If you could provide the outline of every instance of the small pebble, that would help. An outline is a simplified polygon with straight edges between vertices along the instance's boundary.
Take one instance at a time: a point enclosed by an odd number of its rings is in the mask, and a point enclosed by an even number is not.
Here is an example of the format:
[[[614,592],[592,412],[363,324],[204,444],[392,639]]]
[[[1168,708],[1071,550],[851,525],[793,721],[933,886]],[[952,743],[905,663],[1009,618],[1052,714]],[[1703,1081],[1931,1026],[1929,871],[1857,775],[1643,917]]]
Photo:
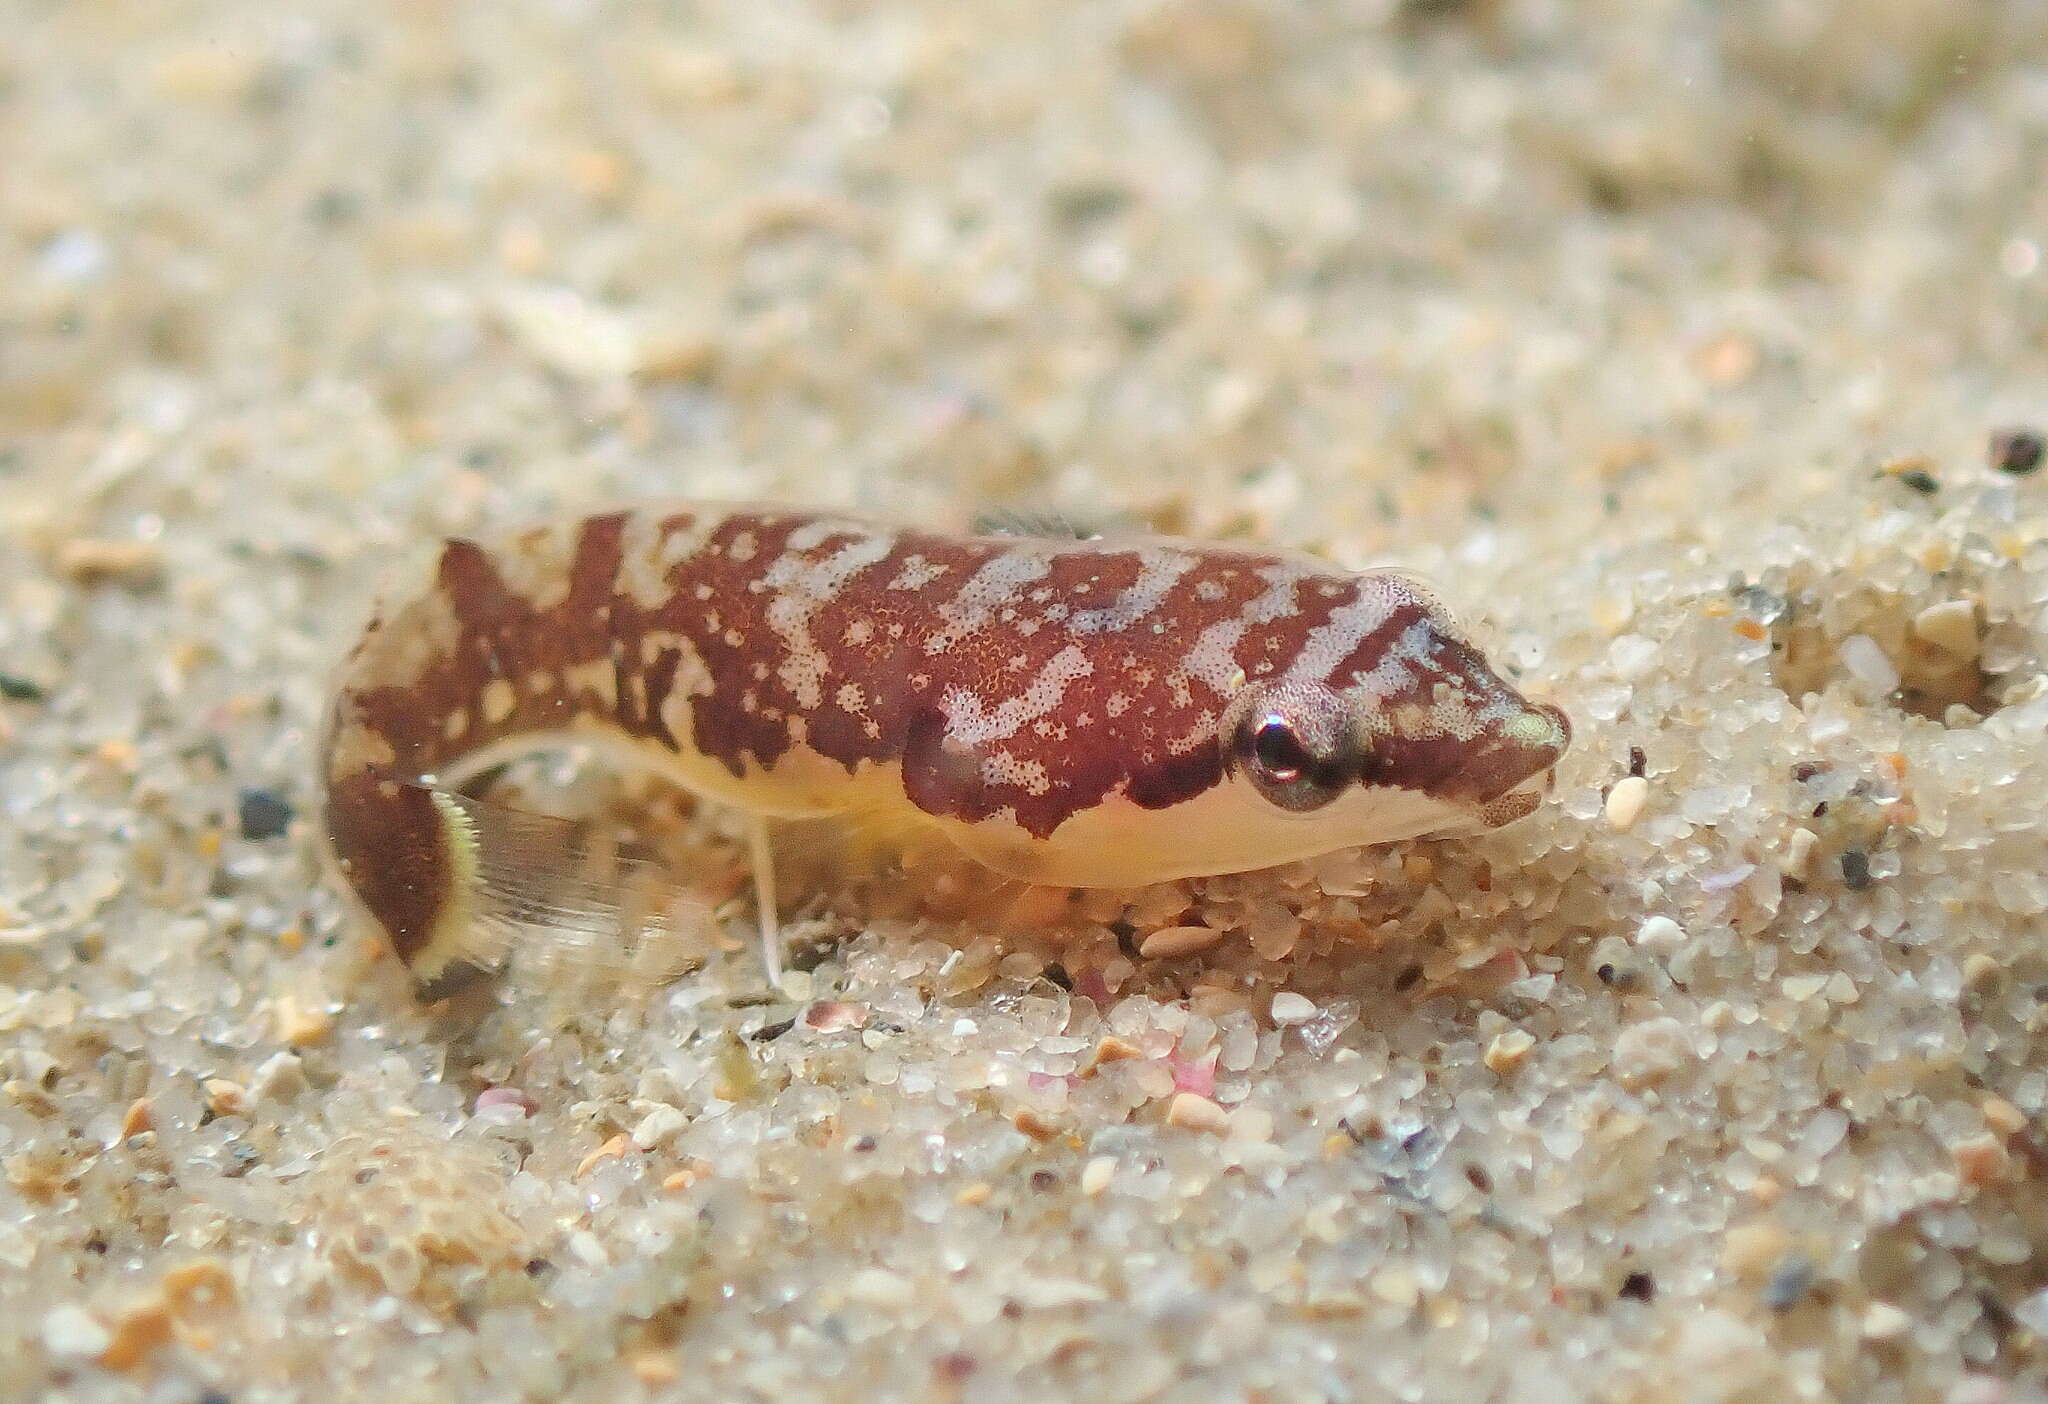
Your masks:
[[[107,244],[90,229],[70,228],[58,232],[45,243],[38,252],[35,265],[37,272],[53,281],[73,284],[91,282],[103,273],[111,260]]]
[[[1535,1037],[1526,1030],[1516,1028],[1504,1031],[1491,1040],[1483,1056],[1485,1066],[1496,1074],[1505,1075],[1519,1068],[1525,1061],[1535,1045]]]
[[[914,1299],[914,1287],[908,1278],[881,1268],[869,1267],[856,1272],[847,1284],[846,1295],[851,1300],[878,1307],[895,1308],[906,1306]]]
[[[1096,1197],[1103,1193],[1113,1181],[1117,1165],[1116,1157],[1104,1155],[1092,1158],[1085,1166],[1080,1177],[1080,1188],[1083,1194],[1089,1197]]]
[[[1384,1265],[1373,1276],[1369,1284],[1374,1295],[1391,1305],[1404,1308],[1413,1308],[1419,1300],[1421,1292],[1420,1284],[1413,1269],[1404,1263],[1395,1262]]]
[[[2018,476],[2028,475],[2039,469],[2048,453],[2048,441],[2037,431],[2020,426],[1993,431],[1989,439],[1989,461],[1991,466],[1999,471]]]
[[[660,1106],[647,1114],[632,1131],[632,1144],[642,1150],[653,1150],[666,1145],[688,1128],[690,1120],[687,1114],[674,1106]]]
[[[1732,1227],[1724,1236],[1720,1260],[1723,1270],[1737,1278],[1747,1281],[1760,1281],[1791,1251],[1791,1235],[1780,1225],[1768,1220]]]
[[[1140,955],[1150,959],[1174,958],[1207,949],[1222,940],[1226,933],[1220,929],[1197,925],[1165,927],[1149,933],[1139,945]]]
[[[524,1116],[531,1116],[538,1108],[538,1103],[531,1095],[518,1088],[510,1087],[491,1087],[480,1092],[475,1099],[474,1110],[480,1112],[496,1107],[511,1107],[517,1110]]]
[[[2012,1309],[2013,1316],[2024,1326],[2038,1337],[2048,1340],[2048,1287],[2033,1293],[2015,1303]]]
[[[661,1388],[677,1383],[682,1377],[681,1365],[672,1352],[657,1350],[646,1350],[635,1353],[630,1359],[630,1369],[640,1383],[650,1388]]]
[[[1207,1098],[1191,1092],[1179,1092],[1174,1095],[1168,1107],[1165,1120],[1168,1124],[1218,1135],[1225,1134],[1229,1128],[1229,1116],[1219,1105]]]
[[[1012,1123],[1015,1128],[1034,1141],[1042,1143],[1055,1139],[1061,1134],[1061,1127],[1033,1108],[1025,1107],[1013,1113]]]
[[[1108,1294],[1102,1287],[1090,1282],[1071,1279],[1036,1277],[1012,1279],[1011,1296],[1027,1307],[1042,1310],[1052,1310],[1108,1301]]]
[[[571,1179],[581,1179],[604,1160],[623,1156],[631,1144],[629,1137],[622,1133],[612,1137],[582,1159],[572,1173]]]
[[[56,563],[58,572],[79,585],[114,584],[141,590],[158,582],[162,574],[163,554],[156,544],[144,542],[75,538],[59,546]]]
[[[202,1084],[209,1110],[216,1116],[244,1116],[248,1109],[248,1092],[241,1084],[225,1079],[206,1079]]]
[[[1605,821],[1617,831],[1625,831],[1632,827],[1644,810],[1650,791],[1650,783],[1645,777],[1630,775],[1616,782],[1609,791],[1605,806]]]
[[[176,1310],[194,1304],[222,1304],[233,1301],[238,1293],[233,1273],[222,1260],[211,1258],[204,1258],[183,1263],[166,1271],[161,1280],[163,1295]]]
[[[1658,1017],[1628,1026],[1615,1038],[1610,1067],[1625,1089],[1636,1091],[1654,1086],[1697,1059],[1691,1037],[1681,1021],[1671,1017]]]
[[[1714,387],[1725,389],[1732,388],[1749,379],[1761,365],[1761,351],[1756,341],[1747,335],[1731,331],[1718,335],[1695,349],[1692,359],[1695,370]]]
[[[1268,908],[1252,921],[1247,932],[1248,940],[1253,949],[1262,959],[1274,961],[1286,959],[1292,952],[1303,930],[1303,923],[1298,915],[1276,908]]]
[[[238,804],[238,816],[242,838],[250,840],[267,840],[286,835],[295,812],[291,804],[273,790],[251,787],[240,792]]]
[[[1101,1066],[1109,1063],[1142,1058],[1142,1050],[1136,1045],[1114,1035],[1105,1035],[1097,1044],[1088,1061],[1081,1070],[1081,1076],[1093,1076]]]
[[[1788,999],[1795,1003],[1804,1003],[1818,995],[1827,987],[1829,976],[1822,974],[1804,974],[1785,977],[1780,982],[1780,991]]]
[[[265,1061],[255,1072],[248,1090],[259,1100],[289,1100],[306,1090],[308,1085],[301,1059],[290,1051],[281,1051]]]
[[[1979,1187],[1997,1182],[2003,1178],[2009,1165],[2009,1155],[2002,1140],[1990,1133],[1982,1133],[1951,1144],[1950,1151],[1958,1177],[1966,1186]]]
[[[803,1021],[807,1027],[822,1032],[833,1032],[860,1029],[867,1023],[870,1011],[869,1006],[862,1003],[838,1001],[823,1001],[810,1005],[804,1013]]]
[[[29,679],[0,671],[0,699],[33,703],[47,701],[47,691],[40,685]]]
[[[1315,1017],[1319,1011],[1315,1003],[1297,993],[1286,991],[1274,995],[1271,1002],[1271,1016],[1274,1024],[1286,1026],[1301,1024]]]
[[[1638,1270],[1629,1273],[1623,1280],[1616,1294],[1625,1299],[1648,1303],[1655,1299],[1655,1280],[1649,1272]]]
[[[1253,1104],[1243,1104],[1230,1113],[1230,1138],[1236,1141],[1250,1143],[1263,1143],[1271,1140],[1274,1127],[1273,1116],[1265,1107]]]
[[[1867,1305],[1861,1317],[1860,1325],[1861,1335],[1870,1340],[1892,1340],[1904,1335],[1911,1327],[1911,1318],[1905,1311],[1887,1302],[1873,1301]]]
[[[113,1341],[112,1332],[96,1318],[82,1308],[74,1305],[56,1307],[44,1316],[41,1333],[44,1346],[51,1355],[64,1359],[86,1359],[100,1356]]]
[[[1784,867],[1785,876],[1802,881],[1810,874],[1813,854],[1819,842],[1819,836],[1810,829],[1800,828],[1793,831],[1787,840]]]
[[[1838,656],[1845,670],[1873,697],[1888,697],[1898,689],[1901,679],[1896,667],[1875,639],[1866,634],[1854,634],[1843,639],[1838,647]]]
[[[324,1043],[333,1030],[333,1018],[323,1009],[309,1005],[289,994],[278,996],[272,1008],[278,1040],[295,1049]]]
[[[1672,918],[1662,915],[1654,915],[1645,919],[1636,930],[1635,939],[1636,945],[1656,948],[1674,948],[1683,942],[1685,935],[1683,928]]]
[[[1992,987],[2003,975],[2004,967],[1997,959],[1982,951],[1973,953],[1965,960],[1962,971],[1965,988],[1974,992],[1982,992]]]
[[[1860,891],[1869,887],[1871,883],[1870,859],[1862,850],[1850,849],[1841,854],[1839,864],[1844,884],[1850,891]]]
[[[152,1104],[146,1097],[132,1102],[125,1112],[120,1130],[120,1136],[124,1140],[147,1131],[154,1129],[154,1116]]]
[[[1995,1134],[2003,1136],[2015,1135],[2027,1127],[2027,1119],[2024,1113],[2010,1101],[1995,1095],[1987,1095],[1980,1103],[1980,1112],[1984,1117],[1987,1127]]]
[[[954,1351],[939,1356],[933,1362],[933,1373],[941,1381],[950,1385],[957,1385],[971,1377],[979,1368],[979,1362],[974,1355],[963,1351]]]
[[[137,1304],[123,1313],[114,1325],[112,1340],[100,1357],[100,1363],[107,1369],[124,1372],[133,1369],[159,1347],[169,1342],[173,1336],[173,1319],[166,1305],[160,1301],[149,1300]]]
[[[1927,607],[1915,615],[1912,627],[1916,637],[1959,659],[1974,659],[1979,655],[1981,645],[1974,602],[1969,600],[1953,600]]]
[[[573,380],[602,382],[631,376],[642,362],[643,345],[633,325],[621,314],[566,287],[543,285],[510,287],[500,293],[496,310],[501,322],[526,349],[546,366]]]

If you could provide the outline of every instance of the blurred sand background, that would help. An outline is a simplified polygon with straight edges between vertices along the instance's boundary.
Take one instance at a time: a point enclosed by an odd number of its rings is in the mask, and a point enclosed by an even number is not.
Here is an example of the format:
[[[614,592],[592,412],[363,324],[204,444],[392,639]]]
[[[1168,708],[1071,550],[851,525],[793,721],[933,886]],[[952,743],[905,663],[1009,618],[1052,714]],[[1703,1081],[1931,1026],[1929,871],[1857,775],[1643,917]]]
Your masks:
[[[2048,500],[1993,433],[2048,420],[2048,7],[2041,4],[1190,0],[1186,3],[0,3],[0,1398],[260,1401],[298,1398],[2041,1401],[2048,1360],[2048,1003]],[[745,903],[707,968],[670,986],[532,981],[460,1010],[418,1009],[319,875],[310,748],[329,674],[380,575],[436,535],[657,492],[852,504],[953,526],[994,505],[1292,544],[1428,569],[1580,727],[1554,806],[1507,833],[1078,903],[935,870],[813,889],[793,922],[812,948],[785,999],[749,1002]],[[1195,924],[1207,950],[1147,958],[1148,934]],[[713,831],[694,850],[730,876],[738,854]]]

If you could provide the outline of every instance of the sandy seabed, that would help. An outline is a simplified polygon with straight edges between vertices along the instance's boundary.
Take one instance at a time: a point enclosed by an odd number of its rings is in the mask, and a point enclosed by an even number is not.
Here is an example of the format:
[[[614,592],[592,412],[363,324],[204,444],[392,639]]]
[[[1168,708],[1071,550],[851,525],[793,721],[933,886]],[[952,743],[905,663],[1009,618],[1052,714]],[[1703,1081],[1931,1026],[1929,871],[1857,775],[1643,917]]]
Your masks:
[[[131,4],[7,0],[0,30],[0,1397],[25,1400],[568,1399],[2043,1401],[2048,1361],[2048,472],[2024,472],[2048,409],[2048,5],[2013,3],[1275,3]],[[461,1005],[422,1009],[320,875],[310,749],[333,664],[389,566],[441,534],[655,493],[850,504],[953,526],[996,504],[1419,566],[1493,627],[1496,652],[1579,725],[1550,807],[1486,839],[1357,852],[1271,873],[1084,898],[988,886],[953,867],[799,884],[790,916],[805,967],[766,1003],[756,996],[743,894],[695,974],[541,967]],[[730,833],[640,796],[687,831],[702,882],[737,892]]]

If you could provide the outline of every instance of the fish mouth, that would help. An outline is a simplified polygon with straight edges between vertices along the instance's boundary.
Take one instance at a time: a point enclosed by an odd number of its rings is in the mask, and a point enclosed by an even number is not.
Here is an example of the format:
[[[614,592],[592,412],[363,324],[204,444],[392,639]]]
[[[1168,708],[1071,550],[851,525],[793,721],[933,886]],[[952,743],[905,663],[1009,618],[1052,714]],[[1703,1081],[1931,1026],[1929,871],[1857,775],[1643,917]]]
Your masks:
[[[1492,729],[1470,760],[1460,768],[1446,788],[1477,810],[1485,821],[1497,822],[1490,817],[1495,810],[1516,818],[1531,811],[1554,786],[1555,766],[1570,744],[1571,726],[1567,714],[1554,704],[1534,703]]]

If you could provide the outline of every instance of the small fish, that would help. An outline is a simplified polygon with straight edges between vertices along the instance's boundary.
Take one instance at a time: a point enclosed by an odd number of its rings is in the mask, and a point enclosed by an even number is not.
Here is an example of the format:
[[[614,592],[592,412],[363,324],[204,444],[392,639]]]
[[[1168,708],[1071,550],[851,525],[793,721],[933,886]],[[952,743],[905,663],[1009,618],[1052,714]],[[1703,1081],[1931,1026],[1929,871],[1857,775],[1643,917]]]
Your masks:
[[[933,831],[1000,875],[1040,884],[1118,887],[1267,867],[1357,845],[1490,829],[1531,813],[1548,789],[1571,728],[1558,706],[1527,701],[1492,668],[1429,589],[1402,571],[1346,572],[1300,555],[1172,540],[940,534],[801,509],[685,502],[634,507],[441,546],[423,583],[387,598],[346,660],[323,738],[324,828],[340,874],[427,994],[498,964],[503,920],[616,919],[625,902],[549,868],[570,866],[550,822],[481,802],[462,788],[523,752],[580,743],[749,815],[764,962],[779,977],[769,823],[838,815]]]

